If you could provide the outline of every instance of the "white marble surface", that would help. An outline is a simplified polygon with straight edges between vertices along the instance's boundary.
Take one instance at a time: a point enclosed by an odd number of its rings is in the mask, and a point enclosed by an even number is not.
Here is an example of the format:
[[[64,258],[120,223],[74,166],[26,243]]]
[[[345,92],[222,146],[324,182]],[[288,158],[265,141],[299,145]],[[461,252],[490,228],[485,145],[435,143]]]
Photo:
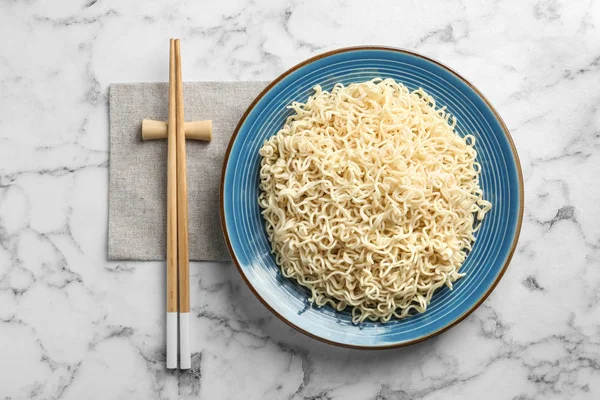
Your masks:
[[[600,399],[600,141],[600,1],[494,1],[484,6],[464,1],[386,1],[300,2],[225,0],[209,2],[89,0],[81,1],[0,1],[0,398],[7,399],[376,399]],[[481,89],[498,109],[514,136],[522,160],[526,187],[525,216],[519,248],[505,277],[485,304],[456,328],[426,343],[394,351],[366,352],[331,347],[300,335],[273,316],[252,296],[232,264],[192,264],[194,369],[187,373],[171,373],[164,370],[164,269],[161,263],[118,263],[106,262],[108,151],[107,90],[111,82],[166,81],[168,37],[182,37],[185,80],[233,80],[270,79],[307,57],[335,47],[363,44],[391,45],[419,51],[454,67]]]

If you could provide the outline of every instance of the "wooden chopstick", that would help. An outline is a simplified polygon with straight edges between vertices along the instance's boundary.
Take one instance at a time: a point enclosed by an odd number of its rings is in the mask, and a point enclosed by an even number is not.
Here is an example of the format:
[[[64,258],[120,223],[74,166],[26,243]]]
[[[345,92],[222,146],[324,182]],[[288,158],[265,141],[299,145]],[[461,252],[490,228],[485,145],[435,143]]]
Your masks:
[[[177,221],[179,296],[179,323],[180,369],[191,369],[191,364],[189,314],[190,308],[189,285],[189,264],[188,233],[188,201],[186,167],[186,145],[184,127],[184,107],[181,65],[180,40],[176,38],[175,42],[176,88],[176,102],[177,106],[176,119],[177,154]]]
[[[167,134],[168,146],[167,175],[167,268],[166,275],[167,297],[166,301],[167,321],[166,335],[167,347],[167,359],[166,364],[167,368],[177,368],[178,310],[178,288],[177,245],[178,241],[177,234],[177,175],[176,128],[176,112],[177,108],[176,91],[175,41],[171,38],[170,43],[169,82],[169,110]]]

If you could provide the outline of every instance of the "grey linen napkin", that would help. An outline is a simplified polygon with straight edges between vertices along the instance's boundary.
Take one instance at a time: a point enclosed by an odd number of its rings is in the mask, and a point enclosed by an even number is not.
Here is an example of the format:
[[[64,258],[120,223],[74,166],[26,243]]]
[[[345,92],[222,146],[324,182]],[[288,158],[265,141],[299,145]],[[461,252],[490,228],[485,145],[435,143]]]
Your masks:
[[[168,83],[136,83],[131,84],[111,84],[109,99],[110,127],[109,196],[108,254],[109,260],[164,260],[166,255],[166,178],[167,140],[141,141],[141,123],[143,119],[168,120]],[[223,157],[232,133],[246,108],[268,82],[199,82],[184,84],[185,121],[212,119],[213,123],[213,138],[211,142],[187,141],[187,170],[189,213],[189,238],[190,260],[230,260],[221,229],[219,203],[219,190]]]

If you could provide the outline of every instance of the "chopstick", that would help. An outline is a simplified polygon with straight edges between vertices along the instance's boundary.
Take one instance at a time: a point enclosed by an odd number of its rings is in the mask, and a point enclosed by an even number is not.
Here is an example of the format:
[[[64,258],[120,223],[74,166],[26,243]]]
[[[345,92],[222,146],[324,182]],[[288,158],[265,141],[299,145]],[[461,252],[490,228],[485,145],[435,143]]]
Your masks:
[[[175,41],[171,38],[170,43],[169,82],[169,111],[167,133],[168,146],[167,175],[167,260],[166,283],[167,288],[166,311],[166,330],[167,354],[166,367],[170,369],[177,368],[178,313],[177,246],[178,241],[177,234],[177,175],[176,128],[176,116],[177,106],[175,85]]]
[[[189,284],[189,264],[188,233],[188,201],[186,167],[186,144],[184,128],[184,109],[181,66],[180,39],[175,39],[175,46],[176,86],[176,115],[177,191],[177,224],[179,299],[179,343],[180,369],[191,369],[190,336],[190,326],[189,315],[190,307]]]

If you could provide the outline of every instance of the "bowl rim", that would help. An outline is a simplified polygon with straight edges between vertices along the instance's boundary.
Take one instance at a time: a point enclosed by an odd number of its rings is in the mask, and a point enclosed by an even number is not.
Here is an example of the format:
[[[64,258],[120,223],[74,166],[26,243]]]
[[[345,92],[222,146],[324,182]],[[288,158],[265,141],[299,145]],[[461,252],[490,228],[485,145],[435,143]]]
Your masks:
[[[374,45],[366,45],[338,48],[313,56],[295,65],[284,72],[271,82],[261,91],[247,108],[240,119],[228,143],[223,163],[220,184],[220,214],[222,231],[232,260],[246,284],[257,299],[273,314],[288,325],[307,336],[322,342],[344,348],[364,350],[381,350],[405,347],[425,341],[439,335],[456,326],[474,312],[489,296],[500,282],[510,263],[515,251],[521,231],[524,209],[524,185],[522,169],[517,150],[509,130],[500,115],[487,98],[469,81],[453,69],[436,60],[412,51],[394,47]],[[244,272],[235,254],[230,240],[225,216],[224,197],[224,187],[226,171],[232,147],[242,126],[250,113],[265,95],[276,85],[289,75],[303,67],[321,59],[338,54],[367,50],[375,50],[401,53],[425,60],[438,66],[454,75],[461,81],[468,86],[484,101],[500,124],[511,149],[516,168],[519,184],[519,213],[514,238],[503,266],[495,280],[485,293],[466,311],[450,323],[424,336],[406,341],[378,346],[357,345],[333,341],[319,336],[297,326],[276,311],[257,291]]]

